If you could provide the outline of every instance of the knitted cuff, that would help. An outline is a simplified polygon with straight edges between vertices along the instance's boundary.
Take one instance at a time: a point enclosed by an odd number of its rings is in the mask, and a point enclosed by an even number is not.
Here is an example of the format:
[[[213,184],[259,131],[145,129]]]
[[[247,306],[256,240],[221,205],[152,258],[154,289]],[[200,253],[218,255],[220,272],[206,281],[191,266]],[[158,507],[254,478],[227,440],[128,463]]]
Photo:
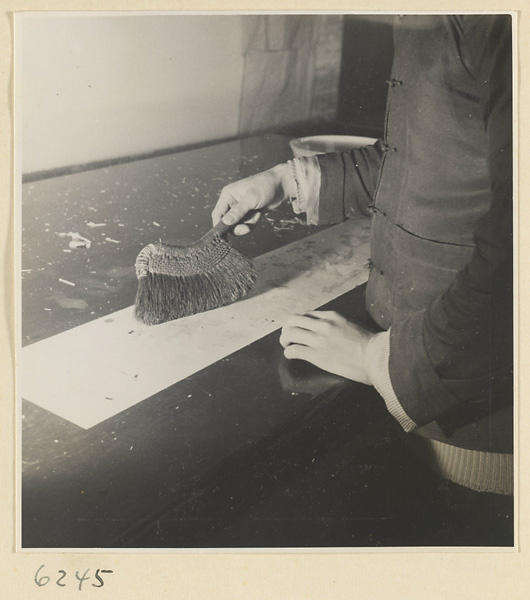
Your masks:
[[[417,428],[416,423],[406,414],[399,401],[395,393],[391,383],[388,364],[389,360],[390,344],[390,331],[386,331],[373,336],[368,345],[366,357],[367,367],[372,383],[384,400],[387,408],[392,415],[406,432],[412,431]]]

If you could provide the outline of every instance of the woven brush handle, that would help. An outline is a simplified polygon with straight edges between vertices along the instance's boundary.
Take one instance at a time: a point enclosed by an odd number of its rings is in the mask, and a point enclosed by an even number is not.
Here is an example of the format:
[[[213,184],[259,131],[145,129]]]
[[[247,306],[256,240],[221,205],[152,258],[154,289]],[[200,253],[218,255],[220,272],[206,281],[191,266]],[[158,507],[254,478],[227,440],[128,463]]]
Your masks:
[[[233,225],[229,225],[225,224],[221,219],[218,224],[214,227],[212,228],[211,233],[215,232],[216,235],[222,236],[229,232],[233,227]]]
[[[232,229],[233,225],[227,225],[221,220],[218,224],[208,231],[196,244],[201,245],[217,237],[222,237]]]

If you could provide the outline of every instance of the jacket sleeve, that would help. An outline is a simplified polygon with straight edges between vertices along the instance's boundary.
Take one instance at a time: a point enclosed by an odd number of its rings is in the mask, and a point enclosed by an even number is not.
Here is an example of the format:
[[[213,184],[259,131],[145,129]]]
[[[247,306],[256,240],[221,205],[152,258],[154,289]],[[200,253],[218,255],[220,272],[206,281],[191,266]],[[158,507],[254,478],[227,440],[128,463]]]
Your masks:
[[[314,221],[320,224],[329,224],[341,222],[347,217],[370,216],[381,163],[382,151],[382,144],[378,141],[375,145],[352,150],[346,153],[337,152],[317,156],[321,175],[320,191],[318,201],[318,206],[314,208],[315,217]]]
[[[478,18],[462,23],[463,49],[469,48],[468,66],[483,85],[482,112],[487,136],[491,199],[490,210],[478,223],[474,231],[475,250],[470,261],[443,292],[426,308],[393,325],[390,330],[389,371],[393,389],[407,415],[419,426],[430,422],[458,404],[511,395],[512,391],[512,215],[512,108],[511,57],[511,18],[503,15],[485,22]]]

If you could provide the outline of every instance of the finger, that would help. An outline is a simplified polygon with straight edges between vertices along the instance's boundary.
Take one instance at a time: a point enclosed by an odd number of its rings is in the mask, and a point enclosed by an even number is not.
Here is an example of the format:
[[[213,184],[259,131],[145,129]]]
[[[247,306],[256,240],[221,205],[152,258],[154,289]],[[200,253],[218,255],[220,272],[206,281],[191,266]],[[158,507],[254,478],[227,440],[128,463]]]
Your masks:
[[[216,206],[212,212],[211,215],[212,224],[214,227],[221,221],[223,214],[225,214],[222,210]]]
[[[224,216],[223,214],[222,221],[227,225],[232,225],[240,222],[244,220],[247,215],[253,208],[245,202],[239,202],[234,205],[231,208]]]
[[[322,311],[309,311],[306,315],[310,316],[316,320],[318,320],[322,323],[326,323],[330,326],[341,327],[348,325],[351,332],[357,331],[358,332],[376,332],[375,328],[359,319],[350,320],[335,311]],[[326,330],[322,329],[323,333]]]
[[[313,346],[316,341],[316,337],[314,333],[305,329],[301,329],[297,327],[284,327],[280,336],[280,343],[284,348],[292,344],[299,344],[307,346]]]
[[[332,322],[337,322],[346,319],[341,315],[335,311],[330,311],[316,310],[314,311],[308,311],[305,315],[311,317],[315,319],[326,320]]]
[[[250,211],[244,221],[244,223],[248,225],[252,225],[256,224],[259,220],[261,216],[261,212],[259,211]]]
[[[251,230],[249,226],[245,224],[237,224],[232,231],[233,234],[239,237],[248,234]]]
[[[318,366],[316,363],[317,357],[317,352],[312,348],[307,346],[295,344],[291,344],[284,349],[284,356],[289,359],[295,359],[304,360]]]
[[[249,213],[250,217],[246,219],[241,223],[235,226],[232,232],[237,236],[240,236],[248,234],[259,220],[262,214],[258,211],[253,212]]]
[[[237,201],[232,197],[230,193],[223,189],[215,206],[211,214],[212,220],[214,227],[230,209]]]
[[[326,320],[313,317],[307,315],[294,315],[289,318],[285,323],[283,328],[290,327],[296,327],[307,330],[320,333],[324,333],[330,326],[330,322]]]
[[[215,226],[221,218],[226,225],[234,225],[242,220],[254,207],[248,197],[241,201],[233,193],[238,189],[232,184],[223,188],[215,207],[212,212],[212,220]]]

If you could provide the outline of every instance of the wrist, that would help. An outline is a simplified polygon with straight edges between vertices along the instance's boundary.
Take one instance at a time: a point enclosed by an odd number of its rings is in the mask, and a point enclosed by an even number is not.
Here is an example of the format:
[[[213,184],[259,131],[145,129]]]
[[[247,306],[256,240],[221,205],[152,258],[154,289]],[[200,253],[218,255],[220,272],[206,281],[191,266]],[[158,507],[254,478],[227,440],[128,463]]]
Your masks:
[[[387,343],[388,337],[388,332],[381,332],[379,333],[372,334],[366,345],[364,356],[364,368],[371,385],[375,385],[375,380],[377,380],[381,371],[385,370],[385,360],[388,361],[387,353],[385,354],[384,348]]]
[[[361,383],[365,383],[367,385],[373,385],[370,366],[371,360],[371,342],[377,335],[370,332],[365,332],[360,341],[361,347],[361,361],[362,379]]]
[[[288,162],[277,164],[271,170],[274,174],[277,184],[278,193],[282,200],[285,200],[297,197],[297,189],[296,182],[292,175],[292,169]]]

